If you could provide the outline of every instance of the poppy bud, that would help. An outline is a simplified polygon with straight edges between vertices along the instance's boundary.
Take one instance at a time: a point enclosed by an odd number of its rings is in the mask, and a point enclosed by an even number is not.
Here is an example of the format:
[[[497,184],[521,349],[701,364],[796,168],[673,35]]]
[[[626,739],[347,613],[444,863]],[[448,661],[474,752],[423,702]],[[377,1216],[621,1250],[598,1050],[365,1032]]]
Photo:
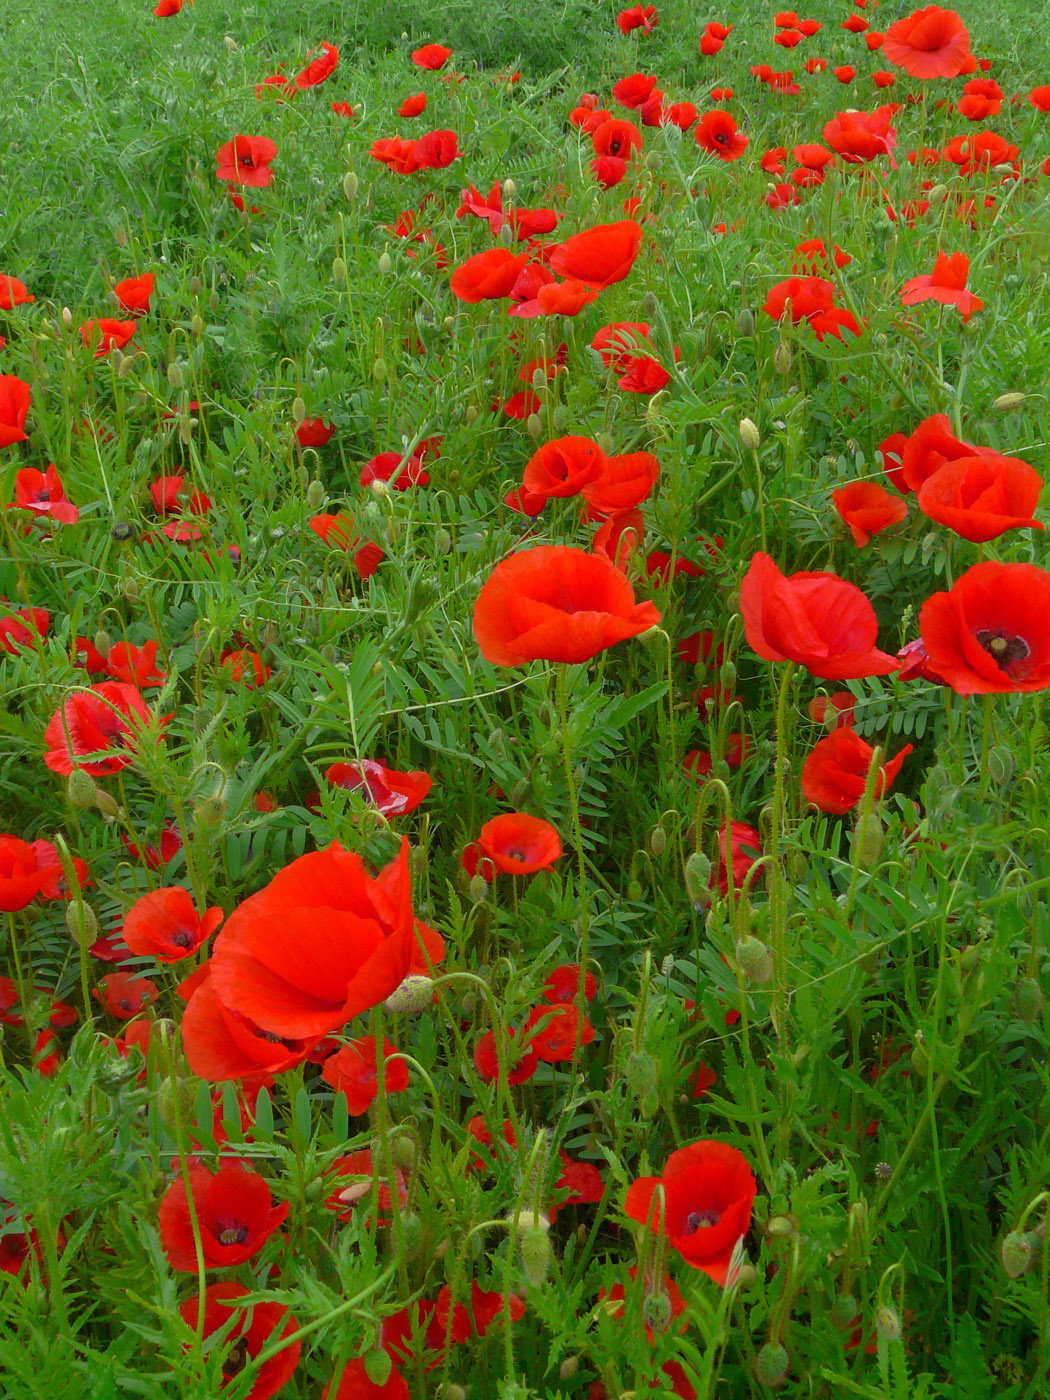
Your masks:
[[[752,451],[756,451],[762,442],[758,426],[749,418],[744,417],[739,424],[739,434],[744,447]]]
[[[63,325],[67,330],[72,328],[73,320],[72,313],[69,307],[63,307],[61,314],[61,318]]]
[[[876,1329],[880,1336],[891,1342],[897,1341],[901,1335],[901,1324],[899,1315],[896,1309],[889,1305],[885,1304],[879,1307],[876,1312]]]
[[[119,226],[114,229],[113,234],[115,243],[120,247],[125,247],[127,242],[127,234],[126,230],[123,226]]]
[[[929,1054],[922,1040],[917,1038],[916,1043],[913,1047],[910,1056],[912,1066],[921,1076],[926,1076],[930,1068],[930,1059]]]
[[[373,365],[373,376],[376,381],[381,382],[387,377],[388,371],[388,367],[384,358],[380,356],[375,361]]]
[[[225,800],[221,793],[215,793],[205,798],[194,806],[194,821],[196,826],[202,829],[213,829],[219,827],[225,818],[227,808]]]
[[[209,308],[213,313],[218,312],[221,305],[221,300],[217,292],[213,290],[210,295],[208,301]]]
[[[119,804],[110,794],[100,787],[96,787],[94,794],[94,800],[96,808],[107,821],[116,819],[120,812]]]
[[[559,1379],[564,1381],[572,1378],[577,1372],[579,1365],[579,1358],[576,1356],[570,1356],[564,1359],[559,1369]]]
[[[398,1167],[407,1172],[413,1171],[417,1163],[418,1153],[417,1143],[410,1132],[402,1131],[393,1134],[390,1141],[392,1154],[395,1163]]]
[[[72,805],[80,809],[89,809],[95,805],[96,786],[89,775],[82,769],[74,769],[69,776],[66,789],[67,797]]]
[[[473,404],[469,404],[464,411],[464,422],[468,425],[472,425],[477,420],[480,415],[477,406]]]
[[[859,1305],[856,1297],[849,1293],[835,1296],[830,1312],[833,1325],[843,1330],[851,1329],[855,1324],[859,1311]]]
[[[529,436],[535,440],[541,436],[543,431],[542,421],[537,413],[530,413],[526,420],[526,430]]]
[[[615,441],[611,433],[604,431],[597,436],[596,440],[601,450],[608,455],[614,454],[615,449]]]
[[[183,1124],[193,1119],[197,1080],[166,1077],[158,1085],[155,1098],[158,1113],[163,1123],[174,1133],[176,1126],[176,1109]]]
[[[325,498],[325,489],[323,483],[316,479],[310,482],[306,492],[306,503],[311,511],[318,511]]]
[[[772,956],[768,947],[753,935],[748,935],[736,944],[736,959],[747,980],[760,985],[769,981],[773,974],[773,965]]]
[[[556,430],[563,432],[568,425],[569,421],[569,411],[565,404],[560,403],[555,406],[553,413],[553,423]]]
[[[300,425],[306,418],[306,406],[302,397],[298,395],[293,400],[291,407],[291,415],[293,422],[296,426]]]
[[[643,314],[647,319],[651,319],[657,316],[660,308],[660,303],[655,293],[651,289],[644,294],[642,301]]]
[[[789,1238],[797,1232],[797,1222],[787,1215],[776,1215],[769,1219],[766,1226],[767,1233],[774,1238]]]
[[[441,556],[447,555],[451,549],[452,543],[449,531],[443,527],[439,527],[434,531],[433,540],[433,545],[435,553]]]
[[[1012,1231],[1003,1238],[1000,1252],[1001,1262],[1008,1277],[1015,1280],[1029,1270],[1034,1260],[1033,1235]]]
[[[792,355],[790,347],[786,341],[780,341],[775,348],[773,358],[774,367],[779,374],[787,377],[792,365]]]
[[[404,1014],[415,1014],[423,1010],[431,1004],[433,997],[433,980],[421,974],[410,974],[384,1002],[384,1006],[391,1011]]]
[[[514,180],[508,177],[504,182],[502,188],[503,196],[509,200],[513,200],[516,196],[516,184]]]
[[[457,1383],[450,1383],[443,1387],[440,1393],[442,1400],[466,1400],[466,1392],[464,1388]]]
[[[385,249],[380,256],[378,262],[378,269],[380,273],[384,277],[390,273],[392,265],[391,259],[388,252]]]
[[[644,890],[642,884],[636,879],[632,879],[628,884],[626,891],[628,899],[632,902],[640,902],[644,896]]]
[[[703,903],[709,896],[709,889],[711,877],[711,861],[703,852],[693,852],[686,862],[684,874],[687,894],[694,904]]]
[[[761,1383],[770,1387],[780,1386],[787,1378],[791,1367],[786,1349],[781,1343],[769,1341],[758,1352],[755,1364],[755,1374]]]
[[[471,899],[477,904],[481,904],[486,900],[488,892],[488,883],[481,873],[477,873],[470,879],[469,890]]]
[[[877,864],[882,847],[884,832],[883,825],[877,813],[869,812],[860,817],[854,830],[852,841],[852,851],[854,859],[859,868],[870,871]]]
[[[342,185],[345,198],[352,203],[356,200],[359,189],[359,179],[356,173],[351,170],[344,174]]]
[[[505,248],[509,248],[512,244],[514,240],[514,232],[510,222],[506,222],[501,225],[497,239],[498,243]]]
[[[1012,1002],[1013,1010],[1018,1019],[1029,1024],[1034,1024],[1041,1018],[1043,1007],[1043,994],[1040,984],[1035,978],[1026,977],[1019,980],[1013,989]]]
[[[228,52],[232,54],[237,51],[239,46],[234,38],[227,34],[224,38],[224,44]]]
[[[543,1225],[534,1225],[524,1231],[520,1237],[520,1252],[523,1271],[528,1282],[533,1287],[540,1287],[546,1280],[552,1257],[551,1245],[548,1236],[549,1223],[544,1221]]]
[[[667,837],[666,832],[662,826],[658,825],[653,830],[650,836],[650,849],[653,855],[659,858],[665,853],[667,842]]]
[[[139,589],[137,583],[134,579],[128,579],[124,584],[122,589],[123,595],[128,604],[132,606],[137,605],[140,599]]]
[[[625,1077],[630,1090],[638,1099],[644,1099],[655,1091],[657,1084],[657,1067],[652,1057],[644,1051],[636,1051],[631,1054],[627,1062]]]
[[[94,943],[99,935],[98,920],[91,906],[80,900],[70,900],[65,906],[65,921],[68,932],[78,943],[89,944]]]
[[[109,635],[105,630],[100,628],[96,633],[93,640],[93,644],[96,650],[101,654],[104,659],[108,657],[112,644]]]
[[[647,1295],[644,1300],[643,1307],[643,1320],[645,1325],[652,1330],[661,1333],[666,1331],[670,1323],[672,1315],[671,1301],[668,1294],[662,1290]]]
[[[947,197],[948,193],[947,187],[941,183],[937,183],[930,188],[929,193],[929,201],[931,205],[944,202]]]
[[[996,787],[1002,788],[1008,786],[1012,781],[1015,769],[1014,758],[1010,749],[1005,745],[996,745],[990,750],[987,761],[987,768],[989,776]]]
[[[345,284],[347,280],[347,266],[345,261],[341,256],[337,256],[332,263],[332,277],[337,286]]]
[[[748,338],[754,335],[755,329],[755,322],[753,314],[748,308],[741,308],[738,312],[736,318],[736,329],[739,336]]]
[[[721,685],[727,690],[731,690],[736,683],[737,675],[737,669],[735,665],[731,660],[727,660],[723,664],[720,670],[719,679]]]
[[[747,1289],[753,1286],[757,1279],[757,1272],[754,1266],[748,1262],[744,1262],[739,1267],[736,1277],[737,1287],[742,1290]]]
[[[392,1367],[392,1359],[389,1353],[383,1349],[379,1348],[366,1354],[363,1363],[364,1370],[370,1384],[380,1389],[384,1388],[389,1380]]]
[[[418,1257],[423,1241],[423,1225],[418,1215],[414,1213],[404,1212],[401,1216],[402,1237],[404,1245],[404,1256],[406,1260],[410,1261]]]
[[[198,337],[202,334],[205,327],[205,323],[199,313],[195,313],[190,320],[190,327],[193,334]]]
[[[1027,395],[1017,391],[1011,391],[999,395],[993,402],[993,408],[1000,412],[1010,412],[1020,409],[1026,400]]]

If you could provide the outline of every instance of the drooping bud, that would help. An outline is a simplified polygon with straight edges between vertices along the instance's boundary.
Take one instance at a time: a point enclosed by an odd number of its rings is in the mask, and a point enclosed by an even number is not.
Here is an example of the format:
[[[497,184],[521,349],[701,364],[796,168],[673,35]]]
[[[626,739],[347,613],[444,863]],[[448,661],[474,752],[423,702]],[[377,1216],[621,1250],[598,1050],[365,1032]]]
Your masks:
[[[775,348],[773,357],[774,369],[785,378],[790,372],[792,365],[792,353],[789,344],[782,339]]]
[[[314,511],[318,511],[325,498],[325,489],[323,483],[319,480],[315,479],[310,482],[306,492],[306,503],[310,510]]]
[[[861,816],[854,830],[852,840],[852,851],[855,862],[860,869],[870,871],[877,864],[882,847],[884,832],[883,825],[877,813],[873,811]]]
[[[643,1304],[643,1320],[646,1326],[655,1332],[664,1333],[669,1326],[672,1318],[672,1307],[669,1295],[661,1289],[646,1295]]]
[[[736,944],[736,959],[747,980],[760,985],[769,981],[773,974],[773,959],[769,948],[760,940],[752,935],[748,935]]]
[[[73,316],[70,308],[66,307],[62,308],[61,316],[62,324],[67,330],[72,328],[73,322]]]
[[[402,1238],[403,1238],[405,1258],[410,1261],[418,1257],[423,1241],[423,1225],[418,1215],[414,1213],[404,1212],[401,1216]]]
[[[767,1234],[775,1238],[789,1238],[797,1232],[797,1223],[792,1217],[785,1215],[777,1215],[770,1218],[766,1226]]]
[[[615,451],[616,444],[613,435],[607,431],[602,431],[597,436],[595,440],[602,451],[608,455],[612,455]]]
[[[719,673],[719,683],[728,691],[732,690],[736,682],[737,676],[737,669],[735,663],[731,660],[726,660],[723,663]]]
[[[1014,756],[1010,748],[1006,745],[1001,744],[993,746],[988,754],[987,763],[988,774],[993,784],[1000,789],[1009,786],[1014,776],[1015,764]]]
[[[754,335],[755,329],[755,321],[753,313],[747,308],[741,308],[737,314],[735,323],[737,332],[739,336],[748,338]]]
[[[504,182],[502,188],[503,197],[508,200],[512,200],[516,198],[516,184],[514,180],[508,177]]]
[[[995,410],[1001,412],[1009,412],[1019,410],[1026,401],[1027,395],[1018,391],[1008,391],[996,397],[992,405]]]
[[[849,1293],[837,1295],[832,1302],[831,1315],[833,1325],[842,1330],[850,1329],[855,1325],[859,1312],[859,1305],[855,1296]]]
[[[929,201],[932,206],[944,202],[948,194],[947,186],[942,183],[937,183],[932,186],[928,192]]]
[[[1033,977],[1024,977],[1018,981],[1013,990],[1012,1001],[1013,1010],[1018,1019],[1028,1024],[1035,1024],[1042,1016],[1044,998],[1040,983]]]
[[[90,776],[82,769],[74,769],[69,776],[66,787],[67,798],[74,807],[85,810],[92,808],[95,804],[96,785]]]
[[[658,858],[663,856],[665,852],[667,844],[667,835],[665,830],[661,825],[657,825],[653,830],[651,834],[649,843],[652,854]]]
[[[374,361],[373,368],[373,377],[377,382],[381,382],[388,377],[388,366],[384,357],[380,356]]]
[[[781,1343],[769,1341],[757,1353],[755,1365],[755,1374],[761,1383],[770,1387],[780,1386],[787,1378],[791,1366],[786,1348]]]
[[[501,226],[497,236],[499,244],[505,248],[509,248],[514,241],[515,236],[512,225],[508,222],[504,222]]]
[[[392,1368],[392,1359],[389,1353],[381,1348],[377,1348],[365,1355],[363,1365],[367,1377],[371,1385],[381,1389],[385,1387],[389,1379]]]
[[[522,1231],[519,1237],[520,1252],[523,1271],[528,1282],[533,1287],[540,1287],[546,1280],[552,1257],[552,1250],[548,1235],[549,1223],[544,1221],[543,1225],[533,1225]]]
[[[384,1002],[384,1006],[391,1011],[404,1014],[415,1014],[425,1009],[433,1002],[433,979],[421,974],[409,974],[399,986]]]
[[[451,535],[448,530],[440,526],[435,529],[433,536],[433,544],[435,553],[440,556],[445,556],[450,552],[452,545]]]
[[[526,430],[529,436],[536,441],[541,435],[543,430],[541,417],[534,412],[529,414],[526,420]]]
[[[391,272],[392,262],[388,252],[385,249],[381,254],[378,260],[378,269],[381,275],[385,277]]]
[[[99,937],[98,920],[91,906],[81,900],[70,900],[65,906],[65,921],[68,932],[79,943],[86,945],[94,943]]]
[[[347,265],[345,261],[340,255],[333,259],[331,272],[333,280],[337,286],[345,285],[347,279]]]
[[[166,372],[167,381],[170,387],[176,390],[183,390],[185,381],[182,369],[178,361],[173,360],[168,364]]]
[[[563,1360],[559,1369],[559,1379],[564,1381],[570,1379],[577,1373],[579,1365],[579,1358],[576,1356],[569,1356]]]
[[[691,902],[695,904],[700,904],[710,897],[710,885],[712,870],[710,859],[702,852],[693,852],[686,861],[684,876],[687,893]]]
[[[625,1076],[629,1090],[639,1099],[644,1099],[655,1091],[657,1083],[657,1067],[652,1057],[646,1051],[634,1051],[628,1059]]]
[[[356,200],[359,190],[359,180],[357,174],[352,170],[345,172],[342,183],[344,195],[347,201],[352,203]]]
[[[1031,1266],[1034,1257],[1033,1237],[1029,1234],[1012,1231],[1004,1237],[1001,1245],[1000,1256],[1004,1270],[1009,1278],[1014,1279],[1024,1274]]]
[[[225,799],[221,793],[214,793],[203,799],[195,805],[193,812],[195,824],[199,829],[213,829],[221,825],[226,815],[227,807]]]
[[[96,787],[94,794],[95,807],[106,820],[114,820],[119,816],[120,810],[119,804],[110,794],[100,787]]]
[[[895,1308],[887,1304],[883,1304],[877,1309],[875,1321],[877,1330],[880,1336],[891,1342],[897,1341],[901,1335],[901,1323],[899,1314]]]
[[[745,448],[751,451],[755,451],[759,448],[761,441],[761,436],[757,426],[750,418],[744,417],[739,424],[739,436]]]

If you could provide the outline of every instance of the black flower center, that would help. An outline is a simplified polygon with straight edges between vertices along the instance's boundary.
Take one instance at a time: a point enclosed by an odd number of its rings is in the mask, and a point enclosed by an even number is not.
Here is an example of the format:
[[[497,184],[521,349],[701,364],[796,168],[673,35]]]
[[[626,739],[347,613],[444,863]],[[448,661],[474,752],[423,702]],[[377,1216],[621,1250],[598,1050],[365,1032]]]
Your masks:
[[[698,1230],[709,1228],[717,1224],[721,1217],[721,1212],[715,1209],[693,1211],[686,1217],[684,1233],[688,1235],[695,1234]]]
[[[1024,638],[1006,633],[999,629],[981,629],[976,634],[976,640],[988,653],[1003,672],[1014,678],[1024,673],[1021,664],[1031,655],[1031,648]]]
[[[219,1242],[226,1246],[243,1244],[248,1239],[249,1229],[247,1225],[231,1225],[224,1226],[218,1233]]]
[[[224,1374],[228,1379],[236,1375],[244,1368],[249,1356],[247,1343],[244,1338],[238,1338],[231,1349],[223,1367]]]

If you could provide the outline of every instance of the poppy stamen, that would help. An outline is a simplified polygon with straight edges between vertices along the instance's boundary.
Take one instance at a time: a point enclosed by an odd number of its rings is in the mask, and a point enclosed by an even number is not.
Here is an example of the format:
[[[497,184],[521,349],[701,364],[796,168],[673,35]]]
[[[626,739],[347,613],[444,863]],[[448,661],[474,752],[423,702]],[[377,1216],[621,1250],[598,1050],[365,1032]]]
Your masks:
[[[227,1246],[243,1244],[247,1240],[250,1230],[247,1225],[229,1225],[218,1231],[218,1238],[220,1243]]]
[[[718,1223],[722,1213],[714,1209],[707,1209],[690,1212],[686,1218],[684,1233],[688,1235],[696,1233],[700,1229],[710,1228]]]
[[[1014,675],[1015,664],[1026,660],[1031,654],[1031,649],[1025,639],[1016,635],[1008,635],[1000,630],[983,629],[976,632],[976,641],[989,653],[1000,669],[1009,675]]]

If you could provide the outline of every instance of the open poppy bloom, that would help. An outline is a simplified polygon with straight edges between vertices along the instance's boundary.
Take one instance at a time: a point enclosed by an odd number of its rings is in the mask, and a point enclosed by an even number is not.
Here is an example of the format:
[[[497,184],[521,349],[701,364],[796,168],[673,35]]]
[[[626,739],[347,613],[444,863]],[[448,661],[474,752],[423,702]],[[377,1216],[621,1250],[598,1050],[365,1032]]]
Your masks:
[[[658,17],[655,5],[643,6],[638,4],[632,7],[624,9],[618,14],[616,22],[622,34],[626,35],[636,29],[640,29],[647,34],[658,24]]]
[[[320,1037],[296,1038],[280,1037],[224,1005],[211,982],[209,962],[179,985],[179,994],[188,1000],[181,1021],[181,1036],[188,1064],[195,1075],[211,1082],[238,1080],[245,1084],[270,1084],[275,1076],[303,1062],[319,1043]]]
[[[113,293],[123,309],[136,315],[148,312],[150,308],[150,302],[154,289],[155,279],[152,273],[127,278],[113,286]]]
[[[156,667],[157,642],[150,640],[141,647],[121,641],[111,647],[105,662],[105,673],[116,680],[144,689],[162,684],[167,674]]]
[[[918,491],[917,504],[925,514],[971,542],[980,543],[996,538],[1009,529],[1046,527],[1031,517],[1042,491],[1042,479],[1032,467],[1021,460],[986,451],[978,455],[962,457],[946,463],[924,480]]]
[[[440,169],[448,167],[455,159],[459,158],[457,132],[449,129],[440,129],[427,133],[416,140],[414,153],[416,162],[420,168]]]
[[[875,482],[857,481],[832,491],[832,499],[836,510],[851,532],[855,544],[860,548],[868,544],[873,535],[906,518],[907,504]]]
[[[694,130],[694,137],[700,148],[715,155],[725,162],[731,162],[742,156],[748,144],[748,137],[737,130],[736,122],[731,113],[723,110],[712,110],[700,116]]]
[[[148,978],[137,976],[129,972],[118,971],[102,977],[92,994],[108,1013],[122,1020],[130,1020],[140,1015],[144,1009],[156,1000],[160,992],[155,982]]]
[[[112,349],[125,347],[134,335],[137,328],[136,321],[122,321],[109,318],[99,318],[83,324],[80,328],[81,337],[85,345],[94,348],[94,358],[98,359],[106,355]]]
[[[339,49],[327,41],[322,41],[322,54],[307,64],[294,80],[296,88],[303,89],[319,85],[327,79],[336,68],[339,58]]]
[[[289,1207],[287,1201],[273,1208],[270,1190],[263,1177],[239,1163],[226,1161],[214,1174],[198,1161],[188,1166],[189,1183],[195,1208],[205,1269],[236,1266],[251,1258],[286,1219]],[[170,1183],[158,1208],[161,1245],[171,1267],[177,1271],[196,1272],[198,1265],[185,1181],[181,1173]]]
[[[452,50],[439,44],[428,44],[414,51],[411,55],[411,61],[415,66],[432,71],[441,69],[452,54]]]
[[[501,1078],[501,1068],[509,1087],[525,1082],[532,1077],[538,1067],[539,1057],[535,1046],[525,1037],[519,1042],[515,1028],[508,1026],[505,1040],[501,1048],[497,1049],[494,1031],[490,1030],[484,1033],[475,1046],[473,1056],[475,1067],[480,1077],[486,1082],[493,1082]]]
[[[892,152],[896,144],[897,134],[891,124],[892,108],[882,107],[871,113],[856,111],[840,112],[823,127],[823,136],[828,145],[847,163],[864,163],[886,153],[893,163]],[[854,70],[849,70],[851,78]]]
[[[237,906],[216,938],[211,961],[211,979],[222,1002],[271,1034],[294,1039],[316,1038],[339,1029],[346,1021],[389,997],[411,971],[425,972],[444,955],[441,937],[413,919],[406,840],[399,857],[375,877],[369,875],[359,857],[334,844],[324,851],[304,855],[280,871],[266,887]]]
[[[207,939],[223,920],[223,910],[217,906],[208,909],[202,918],[198,916],[192,897],[182,887],[165,887],[140,897],[130,908],[124,918],[123,937],[128,948],[133,954],[157,957],[161,962],[172,963],[191,956]]]
[[[759,656],[771,661],[790,660],[802,665],[819,678],[837,680],[887,674],[897,669],[898,659],[875,648],[878,626],[872,605],[858,588],[830,572],[802,572],[784,577],[769,555],[757,552],[742,583],[740,601],[748,643]]]
[[[342,1092],[346,1097],[350,1114],[357,1116],[364,1114],[375,1101],[379,1091],[377,1055],[375,1037],[366,1036],[344,1045],[324,1062],[322,1078],[338,1092]],[[398,1056],[395,1046],[384,1036],[383,1049],[385,1093],[401,1092],[408,1088],[409,1072],[407,1063]]]
[[[855,807],[863,797],[874,751],[873,747],[860,738],[850,726],[834,730],[816,744],[804,763],[801,780],[802,794],[805,800],[824,812],[841,815]],[[908,744],[879,768],[875,789],[875,797],[882,797],[896,778],[905,758],[912,750],[912,745]]]
[[[490,859],[497,870],[512,874],[526,874],[550,867],[562,854],[561,840],[555,828],[543,820],[524,813],[508,813],[495,818],[484,824],[479,835],[477,844],[482,854]]]
[[[1024,563],[1004,564],[990,561],[977,564],[960,577],[950,591],[936,593],[924,603],[920,615],[921,637],[926,650],[925,664],[959,694],[1032,692],[1050,688],[1050,572]]]
[[[0,616],[0,650],[16,656],[22,649],[37,646],[47,633],[50,620],[50,615],[46,609],[30,608]]]
[[[28,439],[24,427],[31,399],[29,385],[14,375],[0,375],[0,448]]]
[[[255,1360],[263,1350],[297,1332],[300,1325],[284,1305],[273,1302],[257,1302],[248,1307],[238,1307],[239,1301],[248,1295],[249,1289],[231,1280],[208,1285],[205,1292],[203,1337],[207,1339],[235,1319],[222,1344],[226,1351],[220,1388],[239,1374],[247,1362]],[[246,1400],[270,1400],[288,1381],[296,1368],[301,1352],[301,1341],[295,1340],[282,1347],[258,1368]],[[199,1294],[186,1299],[179,1309],[183,1322],[195,1332],[199,1313]]]
[[[564,498],[577,495],[598,477],[606,464],[605,454],[598,444],[589,438],[578,436],[568,436],[553,440],[537,449],[524,468],[523,487],[530,495],[547,498]]]
[[[861,329],[851,311],[834,305],[834,285],[826,279],[811,276],[785,279],[771,287],[763,307],[764,312],[778,322],[788,313],[794,326],[804,322],[811,326],[820,342],[830,335],[841,340],[844,329],[859,337]]]
[[[304,419],[296,427],[296,438],[301,448],[316,448],[326,445],[336,431],[334,424],[326,423],[321,417],[310,419]]]
[[[450,281],[450,289],[458,299],[471,303],[477,303],[483,300],[509,297],[521,272],[528,261],[528,254],[515,254],[503,247],[496,247],[475,255],[454,269]]]
[[[36,852],[31,844],[11,835],[0,835],[0,912],[16,912],[28,906],[42,891],[48,877],[46,871],[40,868]]]
[[[969,267],[969,259],[962,253],[948,254],[938,253],[933,273],[920,275],[906,281],[901,290],[902,305],[910,306],[926,300],[932,300],[945,305],[954,305],[960,312],[962,321],[968,321],[973,312],[982,310],[984,303],[972,293],[965,290]]]
[[[642,451],[605,458],[603,466],[597,477],[584,486],[581,493],[588,506],[588,516],[592,519],[613,516],[632,510],[648,497],[656,482],[659,472],[659,463],[652,453]]]
[[[665,1235],[669,1244],[694,1268],[699,1268],[724,1287],[729,1279],[730,1260],[737,1244],[749,1227],[757,1184],[744,1156],[730,1145],[705,1139],[671,1153],[661,1177],[644,1177],[630,1185],[625,1205],[626,1215]],[[657,1186],[663,1187],[663,1210],[654,1198]]]
[[[908,437],[902,439],[897,446],[900,462],[900,474],[905,484],[903,489],[919,490],[927,479],[947,463],[964,458],[987,455],[991,450],[962,441],[953,435],[949,418],[942,413],[924,420]]]
[[[660,614],[651,602],[635,603],[633,591],[625,576],[607,559],[565,546],[544,546],[516,553],[498,563],[478,596],[474,610],[474,635],[485,658],[498,666],[516,666],[538,659],[580,663],[617,642],[640,634],[659,622]]]
[[[68,777],[76,767],[93,776],[112,774],[127,766],[133,760],[135,743],[151,734],[160,743],[163,729],[170,716],[158,719],[154,728],[154,718],[144,698],[135,686],[110,680],[87,689],[74,691],[50,721],[44,735],[47,750],[44,756],[45,765],[52,771]]]
[[[238,134],[230,141],[221,146],[216,154],[216,179],[251,187],[266,187],[271,183],[272,175],[270,164],[277,154],[276,144],[267,138]]]
[[[640,249],[643,235],[641,227],[633,218],[614,223],[596,226],[572,236],[553,249],[548,262],[551,271],[563,277],[579,281],[592,290],[601,290],[626,278],[630,272]]]
[[[545,1003],[530,1010],[523,1033],[540,1059],[548,1064],[574,1059],[578,1047],[592,1043],[595,1038],[594,1028],[586,1017],[580,1018],[578,1006],[573,1003]]]
[[[882,51],[887,61],[919,79],[952,78],[969,71],[968,65],[971,59],[969,32],[955,12],[932,4],[892,23],[884,36]]]
[[[383,817],[406,814],[415,810],[422,802],[432,787],[432,780],[428,773],[418,771],[400,773],[388,768],[381,761],[365,759],[359,764],[344,762],[332,764],[326,771],[325,778],[330,784],[348,791],[364,791]]]
[[[0,310],[11,310],[18,305],[35,302],[35,296],[29,294],[26,285],[18,279],[7,275],[0,275]]]

